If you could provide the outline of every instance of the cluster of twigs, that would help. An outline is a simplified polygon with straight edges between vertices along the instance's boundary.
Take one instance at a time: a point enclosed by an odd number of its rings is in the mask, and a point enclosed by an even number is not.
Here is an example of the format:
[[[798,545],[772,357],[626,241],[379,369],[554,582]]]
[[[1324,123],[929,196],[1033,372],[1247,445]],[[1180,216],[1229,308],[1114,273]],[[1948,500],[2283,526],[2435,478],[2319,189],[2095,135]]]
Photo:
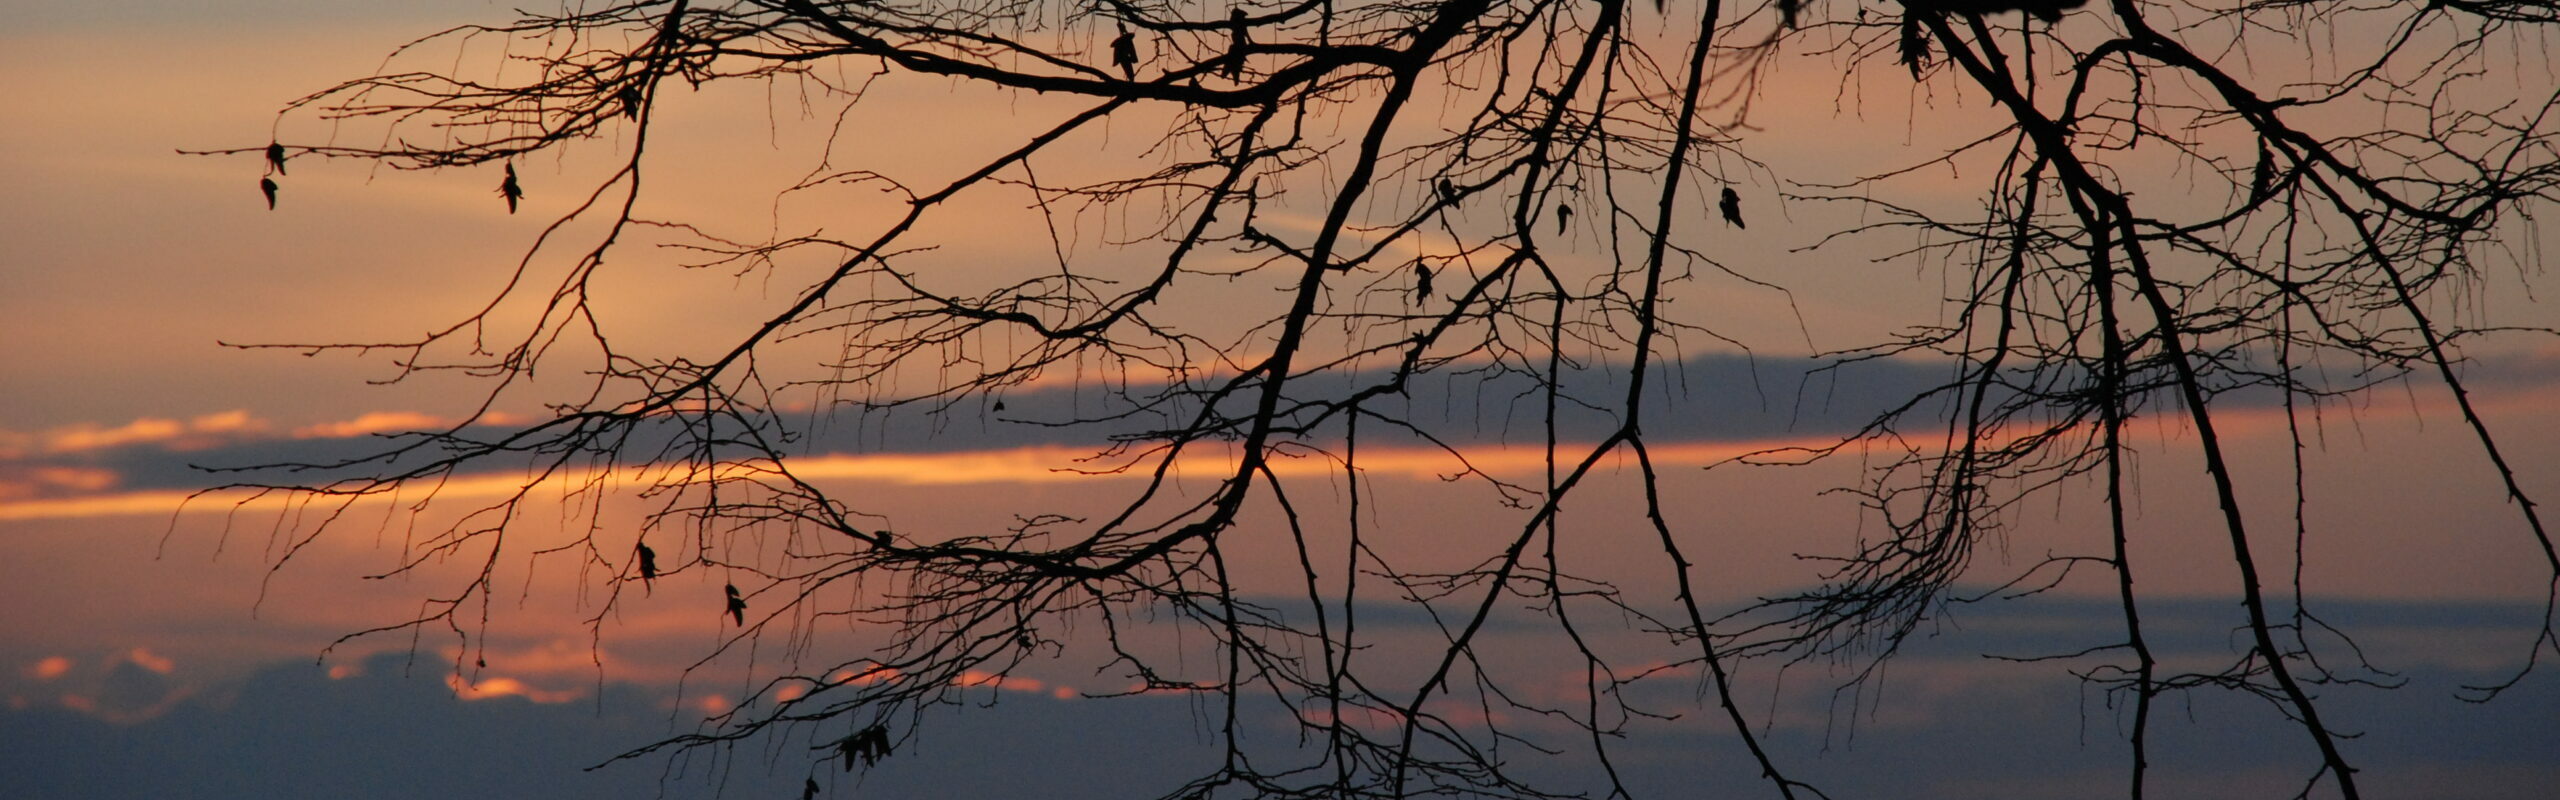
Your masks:
[[[382,130],[378,144],[281,140],[281,151],[431,169],[506,162],[542,151],[613,140],[626,157],[537,240],[491,305],[416,341],[276,346],[390,355],[402,370],[453,370],[489,379],[492,405],[523,392],[536,366],[569,360],[594,380],[538,423],[425,432],[312,479],[243,484],[343,504],[498,466],[530,468],[523,492],[465,515],[402,568],[459,556],[487,566],[393,631],[437,625],[471,643],[534,486],[561,479],[601,501],[616,470],[644,470],[652,522],[640,531],[591,531],[563,549],[609,574],[605,616],[633,585],[693,569],[723,575],[739,623],[723,651],[848,617],[881,632],[875,649],[848,655],[808,647],[735,711],[637,753],[796,735],[822,740],[811,761],[877,762],[961,688],[1066,651],[1098,651],[1143,689],[1205,693],[1222,703],[1223,760],[1165,796],[1557,795],[1507,770],[1505,731],[1457,697],[1527,709],[1479,653],[1486,624],[1523,598],[1572,646],[1587,678],[1581,708],[1533,708],[1581,734],[1532,749],[1583,749],[1622,796],[1609,745],[1641,716],[1620,690],[1651,672],[1623,667],[1587,634],[1601,617],[1638,619],[1708,677],[1719,713],[1779,795],[1819,795],[1766,751],[1727,679],[1737,657],[1881,659],[1981,576],[1972,559],[2024,497],[2090,482],[2104,488],[2114,547],[1989,580],[2033,593],[2080,566],[2112,574],[2124,607],[2125,639],[2089,677],[2132,697],[2133,796],[2144,791],[2146,719],[2160,694],[2209,686],[2265,696],[2319,746],[2321,779],[2355,798],[2354,770],[2307,684],[2337,678],[2315,661],[2304,598],[2271,598],[2263,532],[2248,530],[2215,409],[2272,394],[2287,410],[2407,375],[2447,386],[2546,557],[2551,537],[2463,385],[2461,344],[2491,330],[2448,312],[2560,176],[2547,94],[2483,104],[2464,95],[2545,31],[2550,9],[2530,3],[2259,2],[2222,10],[2143,2],[1802,4],[1313,1],[1222,9],[1149,3],[648,1],[447,31],[401,48],[392,65],[434,47],[504,42],[496,69],[386,70],[291,102],[282,117]],[[1665,314],[1666,287],[1710,270],[1743,223],[1743,123],[1769,70],[1829,69],[1868,83],[1875,65],[1914,88],[1988,98],[1998,118],[1973,144],[1927,161],[1996,164],[1978,218],[1894,199],[1918,163],[1839,186],[1797,184],[1798,197],[1859,203],[1890,221],[1848,231],[1856,241],[1912,230],[1963,285],[1945,321],[1839,360],[1925,355],[1955,364],[1957,378],[1884,413],[1836,447],[1764,454],[1769,460],[1883,446],[1897,453],[1856,490],[1887,525],[1803,592],[1720,613],[1692,586],[1696,523],[1667,516],[1641,411],[1676,336],[1724,338]],[[847,223],[860,234],[738,242],[635,216],[654,122],[680,82],[814,86],[856,120],[874,82],[920,78],[1076,101],[1075,111],[1023,122],[1018,145],[947,176],[920,178],[877,164],[819,168],[791,192],[880,186],[902,200],[898,214]],[[984,414],[1067,372],[1122,374],[1104,405],[1020,422],[1108,437],[1083,468],[1138,481],[1100,516],[1024,508],[1009,531],[896,529],[792,469],[806,434],[786,411],[814,402],[819,416]],[[2144,640],[2125,517],[2128,418],[2174,414],[2193,430],[2218,500],[2248,613],[2246,654],[2217,673],[2165,673]],[[1301,513],[1276,461],[1318,456],[1357,476],[1362,446],[1433,446],[1520,511],[1518,527],[1456,574],[1391,564],[1371,543],[1416,532],[1364,529],[1360,479],[1340,520]],[[744,271],[813,258],[827,264],[754,325],[696,331],[690,359],[626,350],[592,289],[642,231],[692,236],[687,250]],[[1116,217],[1130,230],[1098,269],[1058,262],[982,286],[932,270],[935,226],[967,197],[1028,190],[1042,219]],[[1523,376],[1538,387],[1546,470],[1534,486],[1475,471],[1455,433],[1397,403],[1425,375]],[[1558,567],[1565,499],[1619,458],[1636,463],[1670,598],[1640,598]],[[2270,85],[2228,68],[2229,54],[2347,29],[2391,34],[2313,78]],[[1356,609],[1401,600],[1446,616],[1428,669],[1362,660]],[[1034,163],[1087,163],[1074,149],[1116,120],[1162,128],[1146,163],[1094,181],[1042,182]],[[1313,744],[1260,752],[1238,729],[1249,697],[1278,700]],[[1231,564],[1221,541],[1256,528],[1288,531],[1297,564]],[[1137,631],[1169,624],[1205,633],[1214,666],[1169,664]],[[1237,572],[1297,572],[1297,609],[1240,592]],[[2169,169],[2218,185],[2155,204],[2134,185]],[[2404,129],[2307,123],[2325,108],[2388,108]],[[1560,418],[1585,412],[1609,421],[1590,441],[1564,441]],[[1565,379],[1586,368],[1624,375],[1604,394]],[[750,560],[723,543],[757,535],[786,545]],[[833,343],[811,378],[794,342]],[[2548,611],[2525,668],[2558,641]],[[1691,200],[1719,184],[1720,222]],[[1206,482],[1175,469],[1205,458],[1219,466]],[[1602,255],[1565,253],[1576,235],[1597,237]],[[602,222],[560,255],[573,221]]]

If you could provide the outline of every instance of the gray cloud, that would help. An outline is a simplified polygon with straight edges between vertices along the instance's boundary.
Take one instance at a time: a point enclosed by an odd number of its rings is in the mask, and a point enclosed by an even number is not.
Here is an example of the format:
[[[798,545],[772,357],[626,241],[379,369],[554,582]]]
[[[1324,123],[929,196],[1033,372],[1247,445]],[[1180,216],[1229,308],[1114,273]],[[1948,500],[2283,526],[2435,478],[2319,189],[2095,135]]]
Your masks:
[[[44,704],[0,714],[0,769],[19,798],[280,797],[449,798],[459,796],[627,797],[790,797],[813,774],[836,797],[1152,797],[1217,766],[1217,704],[1174,695],[1101,700],[975,689],[969,703],[937,710],[877,768],[854,774],[815,759],[847,723],[838,720],[672,761],[650,758],[584,771],[613,754],[679,730],[656,690],[608,684],[602,698],[546,706],[511,697],[461,702],[444,689],[441,665],[388,653],[366,661],[362,675],[334,681],[308,662],[270,667],[238,685],[203,691],[164,715],[122,727]],[[1982,661],[1982,651],[2062,652],[2113,635],[2112,607],[2099,601],[2039,599],[1960,611],[1964,622],[1917,641],[1870,694],[1834,696],[1816,667],[1787,679],[1780,713],[1797,721],[1772,727],[1766,740],[1781,764],[1839,798],[2069,798],[2120,794],[2127,756],[2124,705],[2076,682],[2059,665]],[[2535,797],[2560,777],[2547,745],[2560,739],[2560,683],[2541,675],[2492,705],[2470,705],[2450,696],[2452,686],[2495,676],[2444,665],[2400,664],[2404,689],[2323,688],[2324,711],[2359,736],[2345,746],[2378,794],[2478,798]],[[2267,703],[2218,691],[2170,694],[2154,715],[2154,790],[2164,796],[2286,796],[2318,763],[2301,736]],[[1659,710],[1687,710],[1679,720],[1638,720],[1615,746],[1616,763],[1642,797],[1761,792],[1754,770],[1688,681],[1672,677],[1643,694]],[[2431,631],[2441,644],[2537,619],[2530,608],[2485,604],[2363,602],[2332,605],[2332,613],[2365,628]],[[1523,773],[1591,786],[1578,736],[1526,731],[1566,755],[1514,754]],[[2165,629],[2213,630],[2227,603],[2200,600],[2157,604],[2151,617]],[[1308,756],[1266,708],[1245,729],[1280,760]],[[1767,696],[1769,665],[1755,661],[1742,672],[1755,717]]]

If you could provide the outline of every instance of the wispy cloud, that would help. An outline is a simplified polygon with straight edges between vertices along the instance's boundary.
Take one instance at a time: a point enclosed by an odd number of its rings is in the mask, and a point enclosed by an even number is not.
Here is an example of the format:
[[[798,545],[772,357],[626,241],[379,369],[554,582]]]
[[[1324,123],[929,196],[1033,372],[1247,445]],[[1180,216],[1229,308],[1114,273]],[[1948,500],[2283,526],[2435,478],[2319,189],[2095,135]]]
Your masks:
[[[231,438],[259,433],[270,427],[244,410],[232,410],[185,419],[163,418],[140,418],[114,427],[85,423],[32,432],[0,431],[0,459],[13,460],[147,445],[170,449],[200,449]]]
[[[121,482],[121,476],[113,470],[91,467],[52,465],[29,465],[0,463],[0,504],[19,502],[43,498],[99,493],[113,488]]]
[[[411,411],[379,411],[364,414],[352,419],[315,424],[298,427],[291,434],[296,438],[347,438],[374,434],[446,428],[452,423],[442,417]]]
[[[199,452],[237,443],[286,439],[343,439],[402,432],[448,429],[458,423],[457,419],[408,410],[369,411],[348,419],[308,423],[289,427],[241,408],[186,418],[144,417],[118,424],[80,423],[33,431],[0,430],[0,461],[18,461],[128,449],[145,449],[171,453]],[[485,425],[512,425],[527,421],[518,415],[490,413],[476,421]]]

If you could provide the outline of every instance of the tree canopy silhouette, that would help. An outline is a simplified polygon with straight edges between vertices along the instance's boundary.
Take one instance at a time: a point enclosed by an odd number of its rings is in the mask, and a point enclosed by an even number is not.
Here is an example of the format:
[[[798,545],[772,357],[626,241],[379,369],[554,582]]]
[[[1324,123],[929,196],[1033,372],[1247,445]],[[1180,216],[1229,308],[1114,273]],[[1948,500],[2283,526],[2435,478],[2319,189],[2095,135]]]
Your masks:
[[[1213,697],[1227,758],[1157,796],[1551,796],[1516,752],[1571,753],[1623,795],[1608,752],[1641,708],[1626,687],[1681,669],[1703,674],[1708,709],[1781,797],[1821,796],[1819,775],[1771,756],[1728,674],[1745,660],[1832,662],[1862,679],[1951,602],[2102,578],[2123,606],[2121,642],[2070,657],[2130,715],[2129,795],[2144,795],[2148,722],[2164,693],[2228,690],[2278,706],[2319,753],[2302,780],[2354,799],[2357,772],[2313,685],[2380,682],[2281,575],[2268,513],[2303,519],[2302,498],[2242,497],[2221,408],[2279,405],[2293,432],[2326,401],[2393,380],[2443,387],[2518,514],[2505,536],[2529,537],[2560,581],[2551,535],[2465,384],[2466,345],[2548,335],[2478,317],[2469,297],[2537,269],[2530,228],[2560,182],[2547,2],[2346,3],[2337,0],[1781,3],[1439,0],[1239,3],[639,0],[451,29],[399,47],[383,69],[286,104],[276,145],[252,145],[270,207],[288,155],[309,175],[342,160],[503,176],[504,205],[555,216],[487,305],[414,340],[259,346],[387,358],[399,373],[456,372],[488,382],[481,415],[309,473],[236,485],[347,504],[484,470],[522,470],[520,491],[464,514],[417,555],[489,564],[382,631],[440,627],[469,645],[487,622],[496,564],[533,555],[506,538],[546,480],[650,504],[645,526],[585,529],[568,545],[604,598],[694,572],[727,586],[723,651],[789,640],[748,703],[633,755],[775,737],[806,739],[811,767],[888,759],[930,706],[1043,658],[1088,658],[1148,689]],[[1742,463],[1864,458],[1857,495],[1875,524],[1801,591],[1716,608],[1697,583],[1718,522],[1666,512],[1648,413],[1682,347],[1745,348],[1784,338],[1675,314],[1675,293],[1746,292],[1785,306],[1789,279],[1747,262],[1742,207],[1755,240],[1831,253],[1881,245],[1944,275],[1949,296],[1910,303],[1916,323],[1889,340],[1824,354],[1838,369],[1889,357],[1947,365],[1948,377],[1826,445],[1767,449]],[[1003,423],[1087,440],[1092,508],[1013,507],[1003,530],[906,524],[798,470],[813,428]],[[2128,511],[2129,419],[2174,418],[2201,451],[2247,616],[2238,658],[2213,669],[2163,665],[2146,644]],[[653,169],[736,154],[657,151],[682,103],[729,82],[757,83],[813,111],[797,123],[829,132],[776,201],[831,209],[806,228],[747,237],[652,213]],[[1881,96],[1979,108],[1959,147],[1920,152],[1883,145],[1910,131],[1849,119],[1825,132],[1848,167],[1762,159],[1768,109]],[[1379,447],[1432,448],[1516,523],[1488,537],[1378,525],[1362,459]],[[1515,385],[1543,466],[1531,482],[1477,467],[1479,436],[1403,400],[1428,380]],[[1576,571],[1578,497],[1624,462],[1643,507],[1613,512],[1654,550],[1659,597]],[[642,319],[615,313],[613,284],[681,268],[731,270],[773,301],[748,318]],[[1991,540],[2038,537],[2014,512],[2029,498],[2076,490],[2104,499],[2111,548],[1999,568],[1976,563]],[[1489,621],[1521,607],[1582,667],[1575,704],[1540,706],[1494,666]],[[1013,128],[951,146],[951,163],[901,163],[842,143],[976,104],[1012,104]],[[1401,605],[1438,621],[1427,653],[1379,657],[1362,622]],[[517,165],[563,150],[613,153],[615,167],[577,187]],[[2539,634],[2488,700],[2559,649],[2547,595]],[[1239,731],[1250,706],[1291,721],[1302,741],[1266,741]],[[1468,566],[1417,569],[1380,544],[1414,539]],[[1570,723],[1563,740],[1505,730],[1499,709]],[[982,245],[1005,236],[1039,244],[1047,258],[989,257]],[[1072,407],[1019,401],[1064,382],[1091,389]],[[486,411],[537,400],[547,417],[498,426]],[[813,633],[841,619],[863,626],[857,647]],[[1670,656],[1629,656],[1601,638],[1631,636]],[[946,91],[940,107],[895,92]]]

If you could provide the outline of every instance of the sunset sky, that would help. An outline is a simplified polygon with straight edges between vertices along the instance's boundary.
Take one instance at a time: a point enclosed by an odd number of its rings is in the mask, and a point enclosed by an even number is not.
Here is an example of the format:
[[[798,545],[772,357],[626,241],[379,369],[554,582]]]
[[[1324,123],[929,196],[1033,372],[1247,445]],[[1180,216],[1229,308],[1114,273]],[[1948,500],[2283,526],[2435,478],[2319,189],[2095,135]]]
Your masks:
[[[622,145],[605,139],[525,164],[526,210],[505,214],[494,167],[419,174],[343,160],[295,158],[274,212],[259,198],[256,156],[185,156],[176,151],[264,145],[283,102],[377,68],[391,46],[454,24],[507,19],[509,5],[484,0],[0,3],[0,256],[0,609],[0,794],[13,797],[526,796],[784,796],[798,791],[807,760],[798,741],[580,770],[728,708],[743,683],[722,670],[683,675],[723,634],[715,575],[672,575],[602,620],[575,564],[514,559],[505,565],[482,669],[466,670],[449,637],[338,637],[408,617],[450,571],[381,580],[417,535],[388,502],[357,504],[367,523],[294,552],[310,507],[235,494],[187,498],[227,477],[207,470],[361,453],[383,434],[455,424],[480,400],[476,383],[433,373],[394,383],[386,358],[226,348],[221,344],[390,341],[446,324],[487,300],[544,225],[563,214]],[[2459,687],[2503,679],[2528,655],[2550,575],[2442,386],[2413,380],[2329,401],[2319,412],[2305,479],[2311,545],[2302,584],[2375,664],[2408,682],[2394,693],[2335,686],[2337,714],[2379,797],[2538,797],[2560,783],[2560,654],[2494,705],[2459,702]],[[1715,464],[1745,452],[1837,437],[1901,394],[1946,379],[1945,365],[1901,360],[1809,377],[1810,357],[1941,319],[1942,275],[1916,264],[1804,249],[1851,217],[1816,203],[1784,205],[1768,175],[1738,169],[1757,218],[1726,260],[1787,293],[1711,278],[1683,285],[1679,314],[1754,345],[1749,357],[1701,339],[1685,344],[1650,425],[1672,512],[1703,553],[1710,606],[1726,610],[1815,580],[1804,553],[1836,552],[1877,523],[1832,489],[1858,478],[1853,460],[1782,469]],[[1827,664],[1744,666],[1744,704],[1768,715],[1773,747],[1836,797],[2069,797],[2117,787],[2124,757],[2120,710],[2057,665],[1984,660],[2077,650],[2113,636],[2112,583],[2091,578],[2031,601],[1962,607],[1900,661],[1879,690],[1841,697]],[[911,753],[860,777],[861,797],[1151,796],[1215,761],[1206,708],[1185,697],[1087,698],[1128,688],[1130,676],[1063,662],[971,690],[988,704],[951,710]],[[812,434],[799,470],[906,528],[1001,526],[1017,508],[1090,506],[1131,479],[1058,473],[1103,443],[1095,436],[987,420],[843,419]],[[650,216],[696,220],[755,237],[846,209],[777,203],[775,189],[813,168],[807,145],[825,134],[790,97],[716,86],[663,100]],[[2187,428],[2166,415],[2136,419],[2139,545],[2167,657],[2200,665],[2242,654],[2229,561]],[[1763,135],[1746,145],[1786,180],[1820,184],[1990,130],[1979,96],[1874,83],[1844,102],[1840,75],[1780,75],[1752,122],[1770,131],[1856,129],[1860,137]],[[2169,700],[2158,753],[2162,797],[2284,796],[2318,762],[2271,706],[2222,693]],[[2477,342],[2466,376],[2527,492],[2560,498],[2560,343],[2522,335]],[[1364,455],[1391,550],[1428,565],[1438,543],[1504,536],[1524,519],[1428,449]],[[872,102],[946,126],[864,126],[866,152],[921,172],[983,156],[1053,99],[962,97],[943,83],[885,85]],[[633,341],[681,349],[688,328],[739,318],[790,292],[788,281],[663,269],[617,288],[614,319]],[[1412,412],[1467,431],[1462,447],[1485,470],[1535,483],[1534,414],[1505,405],[1518,389],[1455,381],[1417,388]],[[1722,728],[1693,712],[1629,743],[1631,782],[1673,795],[1730,780],[1732,797],[1761,791]],[[2223,410],[2269,563],[2290,563],[2288,438],[2282,409],[2241,399]],[[2102,545],[2097,488],[2082,482],[2032,504],[1983,562],[2005,575],[2049,556]],[[2537,250],[2529,275],[2492,276],[2462,311],[2473,324],[2560,326]],[[1631,593],[1670,591],[1643,540],[1601,543],[1587,556]],[[954,261],[1050,247],[1038,230],[956,235]],[[1018,414],[1073,406],[1090,386],[1061,381],[1009,398]],[[516,476],[492,469],[444,488],[454,501],[513,488]],[[1593,509],[1633,496],[1632,465],[1620,463],[1591,489]],[[1430,619],[1381,617],[1382,648],[1426,640]],[[1333,466],[1313,460],[1281,467],[1306,487],[1328,486]],[[1656,687],[1666,705],[1695,701],[1698,678],[1671,676]],[[518,403],[483,422],[521,423],[540,409]],[[281,135],[306,142],[329,133],[298,118]],[[855,796],[855,775],[822,775],[834,797]],[[638,503],[620,503],[604,521],[635,521]]]

